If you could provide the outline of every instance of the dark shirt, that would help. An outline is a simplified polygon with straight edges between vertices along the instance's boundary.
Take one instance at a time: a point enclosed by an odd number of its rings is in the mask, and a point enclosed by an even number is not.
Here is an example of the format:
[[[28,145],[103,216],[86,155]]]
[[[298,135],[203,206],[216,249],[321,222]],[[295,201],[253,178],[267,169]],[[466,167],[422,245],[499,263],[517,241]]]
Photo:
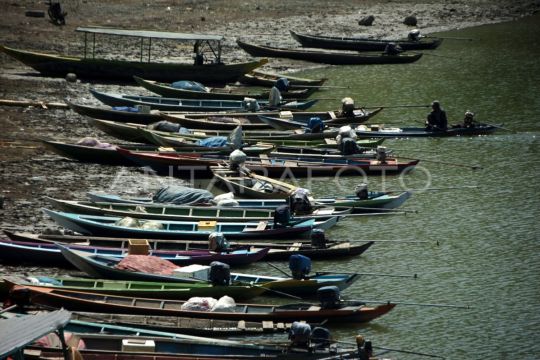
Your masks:
[[[446,112],[443,110],[434,110],[428,115],[427,120],[427,127],[434,130],[446,130],[447,128],[447,121]]]

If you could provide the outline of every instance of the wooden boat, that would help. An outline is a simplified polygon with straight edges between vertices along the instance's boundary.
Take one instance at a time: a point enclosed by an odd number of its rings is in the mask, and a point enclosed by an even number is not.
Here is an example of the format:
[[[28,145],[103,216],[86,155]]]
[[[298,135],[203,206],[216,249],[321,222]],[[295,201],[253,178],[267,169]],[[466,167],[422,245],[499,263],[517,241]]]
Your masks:
[[[205,336],[209,337],[224,336],[237,336],[254,335],[273,334],[287,332],[290,328],[290,324],[280,323],[246,322],[242,320],[238,322],[234,321],[206,319],[180,318],[173,318],[166,316],[156,316],[113,314],[78,312],[72,312],[71,317],[71,321],[80,327],[82,322],[92,322],[97,328],[96,333],[103,333],[102,329],[113,335],[117,330],[114,328],[108,327],[104,329],[98,325],[111,325],[114,327],[125,327],[136,328],[140,334],[142,329],[147,330],[197,336]]]
[[[323,123],[327,126],[333,127],[347,125],[353,125],[360,124],[367,121],[380,112],[384,108],[376,108],[376,109],[369,111],[362,109],[358,109],[354,110],[354,116],[347,117],[343,116],[336,117],[328,120],[323,120]],[[291,119],[279,118],[263,115],[259,115],[259,119],[264,123],[277,130],[292,130],[306,128],[308,121],[304,120],[300,120]]]
[[[251,85],[269,87],[273,87],[276,81],[280,78],[287,78],[289,81],[291,86],[297,88],[301,88],[302,86],[306,86],[310,87],[315,86],[322,86],[326,82],[327,78],[315,79],[311,79],[295,76],[288,74],[271,73],[259,70],[253,70],[252,72],[246,73],[239,78],[240,82]]]
[[[137,330],[124,327],[111,328],[102,326],[104,329],[104,333],[76,333],[76,335],[86,346],[82,349],[78,350],[80,357],[86,360],[194,360],[210,360],[233,359],[237,360],[292,359],[306,360],[319,359],[358,359],[357,350],[350,345],[343,345],[333,344],[329,346],[296,347],[287,342],[281,343],[272,343],[257,341],[242,341],[220,340],[213,338],[193,338],[180,337],[176,334],[170,334],[159,332],[153,335],[143,331],[138,335]],[[62,349],[32,345],[28,347],[28,358],[38,353],[40,359],[62,359]],[[87,330],[89,326],[85,324],[77,324],[80,329]],[[143,349],[126,351],[126,345],[130,347]],[[144,348],[144,344],[152,344],[151,351]],[[119,332],[119,335],[109,335],[110,330]]]
[[[245,111],[246,109],[244,102],[235,100],[211,100],[187,99],[167,98],[155,96],[146,96],[128,95],[105,93],[90,89],[91,94],[97,99],[103,103],[110,106],[127,106],[131,107],[137,105],[149,106],[152,109],[170,111],[195,112],[222,111]],[[296,101],[288,102],[280,105],[278,109],[295,110],[305,110],[314,105],[319,100],[308,100],[303,102]],[[260,105],[264,107],[269,105],[267,102],[259,101]]]
[[[103,216],[126,217],[161,220],[184,221],[214,221],[227,222],[256,221],[269,221],[273,220],[275,210],[260,208],[222,207],[207,205],[197,206],[189,205],[157,204],[140,205],[132,204],[102,203],[98,202],[61,200],[48,197],[44,198],[59,210],[66,212]],[[350,208],[337,209],[328,207],[324,208],[315,209],[313,213],[302,216],[295,216],[292,221],[304,220],[314,218],[327,218],[331,216],[345,216],[351,212]],[[256,179],[258,175],[254,175]]]
[[[225,65],[221,60],[221,36],[149,31],[136,31],[110,28],[88,27],[80,27],[76,30],[85,34],[84,57],[55,55],[15,49],[4,46],[0,47],[1,51],[38,71],[44,75],[64,77],[69,73],[75,73],[80,78],[131,81],[133,76],[138,76],[148,79],[160,81],[175,81],[179,79],[198,81],[205,83],[221,83],[234,81],[240,76],[268,62],[265,58],[260,61]],[[152,39],[164,39],[208,44],[215,58],[214,62],[206,64],[156,62],[151,60],[151,49]],[[95,34],[110,36],[116,36],[136,38],[142,42],[146,39],[148,53],[143,55],[141,46],[140,61],[128,60],[128,56],[122,59],[108,59],[95,57]],[[94,38],[93,46],[88,47],[88,34]]]
[[[357,158],[376,158],[376,150],[371,147],[363,147],[359,146],[359,150],[360,152],[348,155],[343,155],[342,152],[337,149],[331,148],[316,148],[293,146],[283,146],[277,145],[275,149],[267,154],[268,157],[274,157],[283,158],[289,156],[301,156],[317,158],[318,157],[334,157]],[[386,152],[392,154],[391,150]]]
[[[78,144],[47,140],[42,139],[43,144],[49,149],[61,156],[82,162],[95,163],[109,165],[136,166],[137,164],[120,155],[116,150],[116,146],[120,146],[127,149],[135,151],[146,151],[159,153],[161,152],[165,153],[169,152],[174,153],[178,152],[174,149],[166,149],[153,145],[135,144],[120,144],[105,148],[88,146]],[[213,150],[209,148],[198,147],[191,150],[189,146],[178,149],[181,153],[198,153],[202,152],[216,154],[224,152],[224,150],[220,149]],[[230,147],[225,153],[230,153]]]
[[[342,290],[347,288],[359,278],[359,274],[320,273],[316,273],[301,280],[291,278],[262,275],[254,275],[242,273],[231,273],[231,279],[233,283],[246,284],[261,286],[268,290],[267,294],[272,295],[279,294],[275,291],[288,294],[302,296],[312,296],[316,294],[317,289],[324,286],[336,286]],[[144,272],[129,271],[115,268],[120,259],[97,255],[86,252],[71,249],[65,246],[57,244],[66,260],[78,269],[91,276],[97,278],[124,280],[183,283],[188,282],[190,283],[202,281],[192,278],[187,278]]]
[[[99,279],[60,277],[34,276],[30,278],[37,279],[39,283],[20,276],[4,276],[4,281],[6,281],[11,288],[16,285],[25,286],[32,286],[47,289],[57,289],[124,296],[145,297],[153,297],[165,299],[188,299],[192,297],[210,297],[219,298],[226,295],[231,297],[236,300],[246,300],[263,294],[267,290],[263,287],[259,286],[252,286],[248,284],[233,284],[225,286],[215,286],[207,282],[187,283],[154,282],[144,281],[130,281]]]
[[[369,191],[367,199],[359,199],[356,195],[322,198],[314,198],[312,202],[314,206],[329,206],[337,208],[346,207],[353,207],[353,213],[373,210],[374,211],[379,208],[386,209],[392,209],[400,206],[411,196],[411,192],[406,191],[400,192],[387,192]],[[121,197],[117,195],[92,192],[88,192],[87,195],[92,202],[104,202],[138,204],[150,204],[154,201],[149,197],[139,197],[131,198]],[[287,202],[283,199],[236,199],[241,207],[258,208],[274,208]]]
[[[152,229],[134,228],[114,224],[122,218],[114,217],[85,215],[52,211],[47,209],[43,209],[44,213],[48,215],[60,225],[73,231],[86,235],[109,236],[140,238],[183,239],[192,239],[207,240],[211,232],[222,232],[227,239],[271,239],[277,237],[287,237],[291,238],[309,236],[313,228],[327,229],[337,223],[338,217],[332,217],[319,221],[312,219],[304,220],[287,227],[275,227],[272,222],[223,222],[203,221],[199,222],[179,221],[162,221],[152,220],[161,225],[161,229]],[[139,220],[144,223],[151,220]]]
[[[73,111],[81,115],[96,119],[106,120],[118,122],[128,122],[136,124],[150,124],[162,120],[158,110],[148,112],[123,110],[112,108],[99,107],[74,103],[69,101],[65,101]]]
[[[135,76],[134,79],[139,85],[152,92],[164,97],[187,99],[205,99],[228,100],[243,100],[246,98],[262,99],[267,100],[269,97],[269,91],[250,92],[244,88],[240,87],[215,88],[211,87],[206,87],[206,91],[197,91],[174,87],[169,83],[163,83],[155,81],[142,79],[142,78]],[[302,89],[298,90],[292,89],[288,91],[281,92],[282,99],[304,99],[308,97],[316,91],[318,87],[314,87],[309,89]]]
[[[267,260],[288,260],[292,254],[300,254],[308,257],[312,259],[330,259],[356,256],[364,253],[374,242],[367,241],[362,243],[358,242],[354,244],[348,241],[338,241],[326,239],[325,247],[312,245],[308,240],[298,240],[293,242],[287,239],[277,239],[271,242],[253,241],[244,240],[240,242],[229,242],[230,250],[247,249],[254,251],[264,248],[270,249],[264,259]],[[72,244],[99,247],[108,247],[124,249],[128,249],[129,245],[129,238],[123,238],[97,237],[92,236],[76,235],[52,235],[12,232],[5,230],[4,231],[11,240],[26,242],[36,242]],[[193,250],[206,250],[209,246],[208,241],[186,240],[170,240],[148,239],[150,248],[154,250],[182,251]]]
[[[62,307],[71,311],[85,311],[106,313],[129,314],[158,315],[228,320],[265,321],[283,322],[303,320],[309,322],[320,322],[325,321],[336,324],[345,323],[362,323],[371,321],[391,311],[397,305],[392,303],[371,307],[359,302],[342,302],[339,307],[330,309],[308,303],[279,305],[247,304],[237,303],[234,312],[213,312],[182,310],[181,307],[185,301],[104,295],[56,289],[43,289],[31,286],[13,286],[12,293],[15,297],[20,294],[28,299],[32,304],[58,308]]]
[[[219,261],[227,263],[232,266],[243,266],[254,262],[260,260],[266,256],[268,249],[257,251],[250,251],[244,248],[230,252],[211,252],[207,250],[174,251],[166,250],[149,251],[151,255],[156,256],[180,266],[195,264],[208,264],[214,261]],[[5,262],[16,263],[32,263],[49,266],[65,266],[70,264],[65,260],[60,251],[54,244],[34,242],[24,242],[18,241],[0,240],[0,256]],[[128,248],[119,249],[107,247],[98,247],[74,244],[68,246],[73,249],[101,256],[107,256],[119,259],[125,257],[128,253]]]
[[[318,50],[310,50],[287,48],[279,48],[259,45],[249,44],[237,39],[237,44],[245,51],[249,54],[256,57],[269,57],[286,58],[321,63],[336,65],[350,65],[373,64],[386,64],[409,63],[414,62],[420,59],[422,55],[421,53],[413,54],[400,54],[396,55],[378,54],[369,54],[353,52],[324,51]]]
[[[442,43],[442,39],[438,38],[423,38],[417,41],[403,40],[386,40],[357,37],[344,37],[304,34],[301,34],[294,31],[290,30],[291,36],[304,47],[313,48],[333,49],[338,50],[365,51],[384,51],[386,47],[390,42],[400,46],[404,50],[416,50],[435,49]]]
[[[368,120],[380,112],[384,108],[377,108],[370,111],[359,109],[354,110],[354,116],[343,116],[338,112],[333,111],[318,113],[314,112],[299,113],[295,112],[290,114],[290,117],[280,117],[266,116],[267,112],[257,113],[255,119],[253,113],[249,117],[217,116],[208,117],[204,119],[189,116],[184,114],[162,113],[162,117],[167,120],[172,122],[179,123],[186,127],[193,129],[224,130],[232,130],[240,125],[247,130],[273,129],[282,130],[293,130],[306,128],[308,122],[311,117],[319,117],[326,126],[336,126],[360,124]],[[262,134],[259,136],[271,137],[273,134]],[[255,134],[247,133],[246,137],[256,136]]]
[[[212,173],[218,184],[228,192],[232,192],[236,195],[249,198],[268,199],[287,199],[298,187],[275,179],[255,174],[251,172],[247,174],[239,174],[238,171],[231,171],[224,167],[211,167]]]
[[[382,125],[371,125],[369,126],[361,125],[356,129],[357,137],[382,138],[396,138],[419,137],[440,137],[463,136],[468,136],[485,135],[490,134],[498,130],[499,126],[479,124],[471,128],[457,127],[451,127],[444,131],[439,131],[435,130],[429,131],[422,127],[387,128]]]
[[[418,164],[419,160],[405,161],[389,158],[384,162],[372,159],[344,159],[326,158],[322,160],[314,161],[294,160],[275,158],[269,159],[262,157],[248,157],[243,166],[251,171],[271,177],[284,178],[292,176],[300,177],[319,176],[333,176],[337,174],[345,176],[362,175],[376,175],[398,173],[411,170]],[[125,149],[117,148],[118,152],[143,166],[148,166],[159,174],[170,176],[187,177],[197,176],[201,177],[212,177],[211,167],[220,165],[228,161],[228,157],[214,156],[200,154],[192,156],[183,156],[172,154],[159,154],[139,152],[133,152]]]

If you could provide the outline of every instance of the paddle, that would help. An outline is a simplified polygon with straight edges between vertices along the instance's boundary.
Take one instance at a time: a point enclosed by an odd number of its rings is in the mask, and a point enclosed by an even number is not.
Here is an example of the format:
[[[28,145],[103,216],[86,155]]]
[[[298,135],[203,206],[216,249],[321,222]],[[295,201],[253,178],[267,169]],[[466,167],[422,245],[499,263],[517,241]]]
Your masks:
[[[389,301],[367,300],[349,300],[352,301],[358,301],[366,303],[372,303],[383,304],[390,303],[400,305],[416,306],[433,307],[455,308],[458,309],[471,309],[471,307],[467,305],[455,305],[441,304],[423,303],[419,303],[399,302]]]
[[[414,279],[418,278],[418,274],[408,275],[401,275],[389,274],[373,273],[369,273],[349,272],[340,272],[324,271],[320,271],[316,273],[319,274],[338,274],[359,275],[363,275],[380,276],[387,277],[408,278],[414,278]],[[381,302],[379,303],[383,303],[385,302]]]
[[[425,159],[414,158],[406,157],[399,155],[398,158],[413,160],[419,160],[424,162],[428,162],[454,166],[461,167],[469,168],[473,170],[482,169],[482,167],[478,165],[474,165],[474,166],[457,163],[447,162],[435,160]]]

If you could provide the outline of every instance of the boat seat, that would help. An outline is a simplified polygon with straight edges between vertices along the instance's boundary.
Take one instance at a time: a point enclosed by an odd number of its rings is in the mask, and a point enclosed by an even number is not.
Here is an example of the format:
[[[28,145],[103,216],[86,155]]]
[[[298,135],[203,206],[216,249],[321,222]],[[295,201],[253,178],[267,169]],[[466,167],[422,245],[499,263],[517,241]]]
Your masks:
[[[264,230],[265,230],[268,224],[268,222],[266,221],[260,221],[257,226],[255,230],[257,231]]]
[[[268,155],[264,154],[260,154],[259,156],[261,160],[261,163],[264,164],[270,165],[271,163],[268,157]]]
[[[306,310],[309,311],[320,311],[321,309],[321,307],[319,306],[311,306]]]
[[[289,251],[297,251],[302,247],[302,243],[300,242],[296,242],[298,243],[293,243],[293,244],[289,249]]]
[[[330,144],[333,145],[337,144],[337,141],[335,139],[331,138],[325,138],[324,140],[326,144]]]

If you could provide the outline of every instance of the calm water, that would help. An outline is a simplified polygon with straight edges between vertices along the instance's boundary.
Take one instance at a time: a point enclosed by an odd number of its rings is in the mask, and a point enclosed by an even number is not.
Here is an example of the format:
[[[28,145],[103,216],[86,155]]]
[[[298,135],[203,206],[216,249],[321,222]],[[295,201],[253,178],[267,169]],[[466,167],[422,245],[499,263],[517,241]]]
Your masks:
[[[474,111],[478,120],[505,125],[516,132],[502,131],[493,136],[468,138],[390,140],[385,144],[405,156],[483,166],[482,170],[472,171],[466,168],[423,162],[424,171],[417,171],[404,179],[411,188],[423,186],[429,176],[433,187],[455,187],[475,185],[479,189],[461,189],[450,191],[430,191],[414,195],[406,204],[405,209],[416,209],[420,213],[380,218],[347,220],[329,232],[329,237],[348,239],[383,239],[428,240],[431,244],[376,243],[364,256],[349,260],[315,263],[314,269],[405,274],[419,273],[417,280],[366,276],[343,294],[348,298],[470,305],[471,309],[406,306],[398,306],[394,311],[369,325],[333,331],[348,340],[356,331],[365,334],[377,344],[438,354],[448,358],[497,359],[537,359],[540,355],[540,285],[540,248],[538,232],[539,207],[540,125],[540,15],[516,22],[485,26],[440,34],[444,36],[476,38],[473,42],[446,40],[434,56],[427,55],[416,64],[389,66],[332,67],[303,72],[308,77],[328,77],[331,85],[348,85],[352,89],[321,93],[326,97],[352,95],[358,105],[427,104],[439,98],[451,121],[460,121],[466,109]],[[388,124],[414,125],[422,123],[428,109],[387,109],[373,120]],[[333,181],[320,179],[312,182],[313,192],[319,196],[339,193]],[[387,178],[384,185],[388,188],[400,188],[398,178]],[[371,188],[381,188],[382,178],[369,178]],[[359,179],[349,178],[341,182],[352,189]],[[325,101],[318,107],[335,108],[337,102]],[[417,356],[399,355],[404,360]]]

